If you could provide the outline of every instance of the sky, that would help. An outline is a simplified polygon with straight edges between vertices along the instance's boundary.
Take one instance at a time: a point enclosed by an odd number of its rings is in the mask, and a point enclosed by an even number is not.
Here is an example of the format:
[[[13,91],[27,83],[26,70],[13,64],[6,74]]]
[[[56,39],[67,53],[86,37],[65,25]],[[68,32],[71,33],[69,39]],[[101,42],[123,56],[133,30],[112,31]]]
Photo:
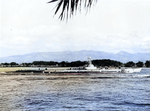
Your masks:
[[[50,0],[0,0],[0,9],[1,13],[0,18],[1,19],[0,26],[0,57],[3,57],[15,55],[19,55],[36,52],[47,52],[70,51],[88,50],[103,51],[108,52],[117,53],[121,51],[126,51],[130,53],[150,53],[150,0],[100,0],[92,7],[88,13],[83,9],[67,21],[61,21],[58,19],[58,15],[54,16],[55,8],[56,3],[50,4],[46,3]]]

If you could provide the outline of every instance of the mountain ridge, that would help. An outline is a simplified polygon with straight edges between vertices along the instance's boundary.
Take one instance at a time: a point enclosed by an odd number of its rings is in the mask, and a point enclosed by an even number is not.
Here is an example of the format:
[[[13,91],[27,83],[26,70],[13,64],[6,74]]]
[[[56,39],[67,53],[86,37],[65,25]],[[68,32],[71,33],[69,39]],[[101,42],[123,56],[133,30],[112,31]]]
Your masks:
[[[124,63],[130,61],[136,62],[140,61],[145,62],[146,60],[150,60],[150,53],[130,53],[123,51],[121,51],[117,53],[116,54],[102,51],[86,50],[83,50],[79,51],[71,51],[53,52],[38,52],[32,53],[21,55],[17,55],[5,57],[0,57],[0,63],[9,62],[14,62],[21,63],[25,62],[42,61],[57,61],[59,62],[64,61],[68,61],[68,62],[80,60],[82,61],[86,61],[88,57],[92,57],[93,61],[95,59],[109,59],[119,61]]]

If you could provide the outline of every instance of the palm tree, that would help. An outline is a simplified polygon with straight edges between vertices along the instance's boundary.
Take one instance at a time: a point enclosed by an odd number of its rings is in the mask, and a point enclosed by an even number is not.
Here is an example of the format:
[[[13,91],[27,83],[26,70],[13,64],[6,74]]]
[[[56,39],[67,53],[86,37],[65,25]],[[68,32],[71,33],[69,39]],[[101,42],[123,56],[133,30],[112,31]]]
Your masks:
[[[65,18],[68,19],[69,14],[70,16],[71,18],[73,14],[74,16],[74,12],[76,12],[78,10],[82,11],[81,10],[82,4],[84,4],[83,7],[84,7],[88,10],[92,6],[93,2],[97,2],[97,0],[52,0],[47,3],[49,3],[58,2],[57,7],[56,5],[55,15],[57,14],[59,10],[61,10],[60,14],[59,19],[62,20]],[[62,9],[59,8],[62,7]]]

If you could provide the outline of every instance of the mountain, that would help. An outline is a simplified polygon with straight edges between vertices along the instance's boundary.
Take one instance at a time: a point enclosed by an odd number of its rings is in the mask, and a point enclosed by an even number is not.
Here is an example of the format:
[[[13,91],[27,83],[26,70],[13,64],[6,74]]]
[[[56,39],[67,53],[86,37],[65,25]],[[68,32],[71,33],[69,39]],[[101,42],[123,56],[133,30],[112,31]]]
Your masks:
[[[136,62],[141,61],[145,62],[146,60],[150,60],[150,53],[135,53],[133,54],[123,51],[120,52],[115,54],[113,53],[109,53],[101,51],[86,50],[83,50],[79,51],[71,51],[55,52],[41,52],[33,53],[22,55],[18,55],[6,57],[1,57],[0,59],[0,63],[9,62],[7,63],[14,62],[20,63],[25,62],[42,61],[59,61],[57,62],[64,61],[69,61],[67,62],[80,60],[82,61],[86,61],[88,57],[92,57],[92,59],[107,59],[116,60],[124,63],[130,61]]]

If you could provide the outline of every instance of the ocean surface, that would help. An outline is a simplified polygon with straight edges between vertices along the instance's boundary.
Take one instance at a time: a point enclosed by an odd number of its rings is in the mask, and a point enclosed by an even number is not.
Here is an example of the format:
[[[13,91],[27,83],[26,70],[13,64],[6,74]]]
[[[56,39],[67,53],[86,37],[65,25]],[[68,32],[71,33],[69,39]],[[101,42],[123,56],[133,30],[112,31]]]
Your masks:
[[[144,68],[140,73],[128,74],[94,74],[72,75],[63,75],[57,76],[51,75],[47,76],[43,75],[0,75],[0,111],[150,111],[150,68]]]

